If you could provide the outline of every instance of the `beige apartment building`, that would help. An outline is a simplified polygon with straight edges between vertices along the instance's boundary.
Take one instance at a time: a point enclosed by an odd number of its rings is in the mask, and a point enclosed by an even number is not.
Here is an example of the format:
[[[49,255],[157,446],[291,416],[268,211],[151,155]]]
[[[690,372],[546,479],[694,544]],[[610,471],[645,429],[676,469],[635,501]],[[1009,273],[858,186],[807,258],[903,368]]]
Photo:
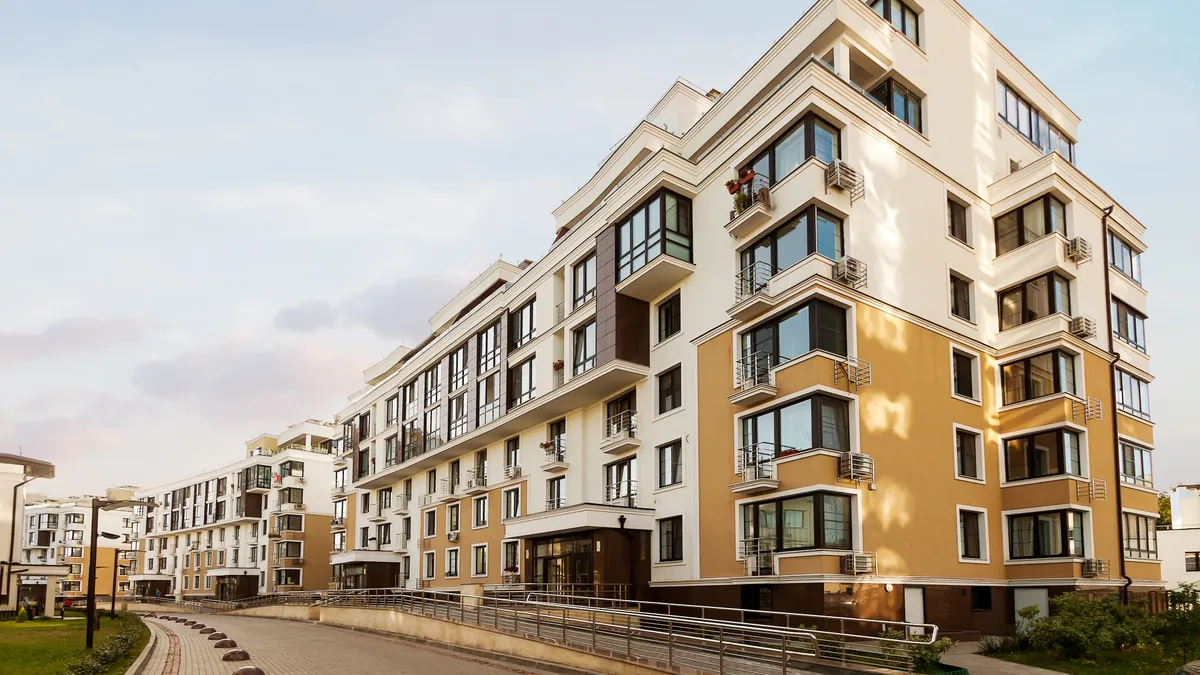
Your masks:
[[[474,589],[491,584],[577,584],[599,593],[618,587],[646,599],[935,622],[945,627],[998,633],[1019,608],[1071,589],[1134,593],[1162,586],[1151,536],[1157,511],[1150,470],[1154,450],[1146,334],[1147,294],[1140,281],[1145,228],[1077,165],[1080,117],[954,0],[818,0],[727,92],[708,91],[678,80],[554,215],[553,245],[537,262],[492,264],[431,319],[428,339],[397,350],[363,374],[367,386],[338,414],[343,450],[335,462],[333,586]]]
[[[234,600],[267,593],[327,589],[331,575],[327,557],[331,546],[330,523],[332,516],[332,464],[335,456],[332,425],[309,419],[294,425],[279,434],[263,434],[247,442],[244,458],[226,466],[163,485],[138,491],[134,498],[154,502],[154,507],[135,507],[134,548],[137,552],[136,569],[130,577],[135,595]]]

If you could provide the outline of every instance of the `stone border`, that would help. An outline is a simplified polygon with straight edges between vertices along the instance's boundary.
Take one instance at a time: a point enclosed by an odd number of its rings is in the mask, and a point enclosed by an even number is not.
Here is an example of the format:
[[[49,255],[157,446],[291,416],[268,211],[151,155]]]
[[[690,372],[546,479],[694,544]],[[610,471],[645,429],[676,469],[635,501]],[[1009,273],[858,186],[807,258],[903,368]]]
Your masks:
[[[147,629],[150,634],[149,640],[138,657],[125,673],[125,675],[141,675],[156,647],[157,643],[157,635],[155,631],[145,619],[145,617],[139,617],[143,624]]]

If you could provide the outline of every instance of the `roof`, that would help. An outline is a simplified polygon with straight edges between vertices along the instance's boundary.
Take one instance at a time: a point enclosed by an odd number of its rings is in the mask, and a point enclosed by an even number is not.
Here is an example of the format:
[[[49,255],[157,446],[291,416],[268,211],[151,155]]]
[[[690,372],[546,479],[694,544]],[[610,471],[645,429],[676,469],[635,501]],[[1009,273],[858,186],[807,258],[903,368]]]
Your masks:
[[[24,475],[36,478],[54,478],[55,468],[52,463],[23,456],[4,453],[0,453],[0,464],[6,464],[20,466],[24,466]]]

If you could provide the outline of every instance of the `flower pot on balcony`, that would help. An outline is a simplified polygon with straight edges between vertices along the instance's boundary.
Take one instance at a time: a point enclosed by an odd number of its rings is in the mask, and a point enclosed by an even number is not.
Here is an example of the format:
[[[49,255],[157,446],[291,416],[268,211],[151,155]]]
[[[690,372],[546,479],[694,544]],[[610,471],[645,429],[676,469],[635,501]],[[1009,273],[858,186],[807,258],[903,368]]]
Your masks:
[[[731,195],[737,193],[740,187],[740,181],[737,179],[731,179],[725,182],[725,186]]]
[[[553,362],[552,366],[554,371],[561,371],[564,367],[564,361],[560,359]]]
[[[755,177],[756,173],[753,169],[747,169],[742,172],[740,179],[741,184],[745,185],[751,183]]]

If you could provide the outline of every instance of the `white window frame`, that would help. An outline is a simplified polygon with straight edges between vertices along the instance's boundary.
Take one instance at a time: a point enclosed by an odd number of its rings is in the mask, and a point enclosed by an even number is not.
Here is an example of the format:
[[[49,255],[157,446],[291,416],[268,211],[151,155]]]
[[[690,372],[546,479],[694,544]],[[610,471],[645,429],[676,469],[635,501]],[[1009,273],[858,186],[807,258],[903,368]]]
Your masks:
[[[488,527],[490,520],[488,495],[487,494],[477,497],[472,500],[472,525],[471,529],[482,529]],[[478,503],[483,502],[484,523],[477,523]]]
[[[424,579],[436,579],[436,551],[426,551],[424,554],[423,567],[422,571]]]
[[[502,490],[502,521],[507,519],[518,518],[522,515],[520,503],[521,497],[521,485]],[[508,500],[506,494],[516,492],[516,497],[515,501],[516,507],[516,513],[512,515],[508,515],[507,510]]]
[[[488,544],[483,543],[481,544],[475,544],[471,546],[471,553],[472,557],[471,562],[471,576],[477,578],[487,577],[489,575],[490,561],[488,558]],[[476,558],[476,551],[481,548],[484,549],[484,553],[485,569],[483,573],[477,573],[475,566]]]
[[[425,510],[421,512],[422,538],[426,539],[436,537],[436,513],[437,509],[435,508]],[[428,514],[433,513],[434,515],[432,523],[433,525],[432,532],[428,527]]]
[[[445,549],[445,554],[444,558],[445,562],[446,572],[444,576],[445,579],[456,579],[461,577],[461,557],[460,548],[456,546]],[[450,565],[449,564],[451,557],[451,552],[456,553],[457,563],[456,573],[452,575],[449,572]]]
[[[952,426],[951,447],[952,453],[952,467],[954,478],[961,481],[983,485],[987,484],[986,467],[986,459],[984,455],[984,434],[982,430],[955,422]],[[959,473],[958,450],[958,435],[960,431],[975,434],[977,441],[976,458],[978,478],[973,478]]]
[[[988,530],[988,512],[986,508],[968,505],[956,504],[955,509],[955,520],[958,562],[968,564],[990,564],[990,538]],[[981,515],[982,526],[980,530],[980,548],[981,558],[977,559],[963,557],[963,542],[961,522],[961,516],[963,512],[975,513]]]
[[[504,569],[504,549],[506,544],[511,542],[516,544],[517,550],[516,560],[517,566],[517,570],[516,574],[521,574],[522,568],[522,561],[521,557],[522,551],[520,539],[502,539],[501,542],[500,553],[500,557],[499,561],[501,574],[505,574]]]

